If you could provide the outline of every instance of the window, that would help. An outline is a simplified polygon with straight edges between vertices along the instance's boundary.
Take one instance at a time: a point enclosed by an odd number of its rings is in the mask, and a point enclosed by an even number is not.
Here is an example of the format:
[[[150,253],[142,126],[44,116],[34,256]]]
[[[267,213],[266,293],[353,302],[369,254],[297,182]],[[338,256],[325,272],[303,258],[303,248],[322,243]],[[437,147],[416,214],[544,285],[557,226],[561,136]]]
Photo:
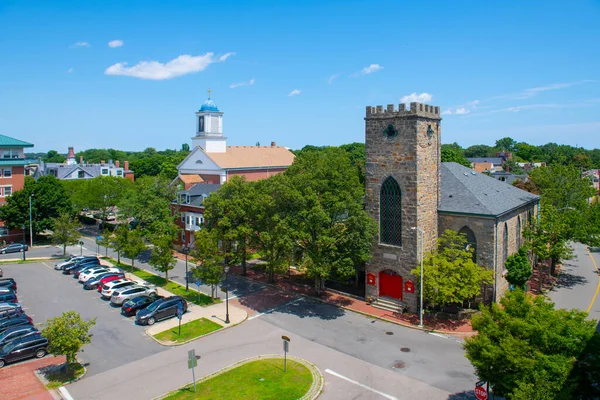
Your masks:
[[[3,170],[3,174],[4,178],[8,178],[12,177],[12,168],[4,168]]]
[[[200,226],[200,218],[196,217],[195,220],[196,218],[196,226]]]
[[[118,169],[116,172],[117,176],[121,176],[123,175],[123,171],[122,169]]]
[[[190,204],[190,197],[187,193],[185,196],[185,202],[186,204]]]
[[[4,197],[7,197],[12,195],[12,186],[8,186],[4,187],[4,194],[3,192]]]
[[[469,228],[469,227],[465,226],[464,227],[460,229],[459,234],[461,234],[465,236],[467,241],[467,248],[472,251],[472,258],[475,263],[477,259],[477,247],[476,238],[473,231]]]
[[[108,168],[102,168],[101,170],[101,174],[104,175],[108,175],[109,171]]]
[[[181,213],[181,222],[185,223],[185,213]]]
[[[204,116],[199,116],[198,123],[198,132],[204,132]]]
[[[402,219],[401,196],[401,191],[398,183],[394,178],[388,177],[382,184],[380,196],[380,242],[386,244],[402,246]]]
[[[57,177],[57,170],[55,169],[51,169],[47,172],[49,172],[49,175],[56,177]]]
[[[519,215],[517,219],[516,232],[516,249],[519,250],[521,246],[521,220]]]
[[[504,224],[503,245],[503,251],[502,255],[503,257],[503,261],[504,271],[506,271],[506,268],[505,263],[508,257],[508,239],[509,241],[508,227],[507,223]]]
[[[8,159],[20,158],[19,157],[19,149],[12,149],[8,148],[3,151],[3,158]]]
[[[79,172],[78,170],[78,178],[81,179],[85,177],[85,172],[80,170]]]
[[[8,235],[9,233],[8,228],[4,226],[3,226],[1,227],[0,228],[0,236]]]
[[[181,231],[181,240],[184,244],[185,242],[185,231]]]

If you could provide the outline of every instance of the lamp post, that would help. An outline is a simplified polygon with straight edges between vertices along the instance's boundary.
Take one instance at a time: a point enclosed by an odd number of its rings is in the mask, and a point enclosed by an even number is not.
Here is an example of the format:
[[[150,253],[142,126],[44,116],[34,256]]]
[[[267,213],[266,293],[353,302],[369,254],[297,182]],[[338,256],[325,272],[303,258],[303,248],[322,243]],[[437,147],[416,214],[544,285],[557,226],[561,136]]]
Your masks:
[[[33,247],[33,240],[32,217],[32,198],[34,195],[35,194],[31,194],[29,197],[29,217],[30,237],[30,247]]]
[[[25,233],[26,225],[24,224],[22,225],[23,237],[23,245],[27,244],[26,243],[26,238]],[[27,260],[26,259],[25,250],[23,247],[23,261]]]
[[[411,230],[417,230],[420,234],[420,244],[421,242],[420,251],[420,318],[419,327],[423,327],[423,312],[424,314],[423,305],[423,289],[424,271],[423,264],[424,252],[423,254],[424,248],[424,230],[420,228],[416,227],[412,227]]]
[[[186,276],[186,293],[189,289],[189,281],[188,262],[188,255],[190,252],[190,247],[184,244],[181,248],[181,252],[185,255],[185,266]]]
[[[230,323],[228,308],[228,291],[227,287],[224,287],[224,289],[226,296],[226,316],[225,323],[228,324]],[[230,268],[229,266],[225,266],[224,270],[225,272],[225,276],[224,283],[226,284],[228,273],[228,272]]]

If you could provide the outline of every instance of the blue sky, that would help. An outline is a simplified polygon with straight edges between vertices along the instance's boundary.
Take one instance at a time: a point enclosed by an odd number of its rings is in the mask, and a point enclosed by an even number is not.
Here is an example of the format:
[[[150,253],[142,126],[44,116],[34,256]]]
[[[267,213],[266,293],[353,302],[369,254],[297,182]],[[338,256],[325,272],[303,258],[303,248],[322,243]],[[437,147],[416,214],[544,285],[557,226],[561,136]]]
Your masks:
[[[491,144],[504,135],[535,144],[553,142],[599,148],[600,128],[600,2],[591,1],[504,1],[500,2],[476,1],[238,1],[31,1],[1,0],[0,4],[0,133],[34,143],[36,152],[54,149],[64,153],[70,144],[78,150],[93,147],[110,147],[128,150],[178,148],[194,134],[194,113],[206,98],[207,87],[224,115],[224,131],[231,145],[278,144],[297,149],[307,144],[334,145],[364,140],[364,114],[366,105],[386,105],[416,98],[444,109],[443,142],[467,146],[480,143]]]

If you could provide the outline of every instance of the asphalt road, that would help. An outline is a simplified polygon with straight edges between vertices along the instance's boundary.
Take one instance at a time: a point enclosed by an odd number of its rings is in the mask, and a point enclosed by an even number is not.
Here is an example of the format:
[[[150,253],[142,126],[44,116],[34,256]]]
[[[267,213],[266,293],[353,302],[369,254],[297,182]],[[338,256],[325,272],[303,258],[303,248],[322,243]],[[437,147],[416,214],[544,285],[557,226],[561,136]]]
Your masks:
[[[166,350],[144,334],[144,327],[135,325],[132,318],[125,318],[119,314],[120,309],[111,307],[109,302],[102,300],[96,291],[84,291],[81,284],[72,278],[52,269],[51,263],[45,263],[32,263],[17,265],[3,265],[4,277],[14,277],[18,284],[18,297],[26,312],[38,326],[49,318],[56,317],[69,310],[75,310],[86,320],[97,317],[96,325],[91,329],[92,343],[84,347],[84,352],[79,355],[80,360],[88,365],[88,377]]]
[[[25,254],[26,258],[31,258],[35,257],[44,258],[57,257],[62,256],[62,250],[54,246],[35,246],[29,249]],[[9,253],[7,254],[0,254],[0,261],[7,260],[11,260],[22,259],[22,253]],[[76,253],[79,254],[79,251]]]

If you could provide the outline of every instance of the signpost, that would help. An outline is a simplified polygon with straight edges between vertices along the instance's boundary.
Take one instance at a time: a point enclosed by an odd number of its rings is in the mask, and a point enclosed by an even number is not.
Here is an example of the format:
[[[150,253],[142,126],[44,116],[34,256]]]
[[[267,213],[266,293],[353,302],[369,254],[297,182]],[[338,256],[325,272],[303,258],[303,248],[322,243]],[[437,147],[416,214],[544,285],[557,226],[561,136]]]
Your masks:
[[[79,241],[79,243],[78,243],[80,247],[80,255],[82,255],[83,247],[84,243],[83,241]]]
[[[478,400],[488,400],[488,391],[489,387],[487,388],[483,387],[488,383],[485,381],[480,381],[476,383],[475,392],[475,394]]]
[[[197,366],[197,358],[195,354],[195,350],[193,349],[188,351],[188,369],[192,369],[192,373],[194,385],[194,392],[196,392],[196,387],[195,374],[194,367]]]
[[[181,302],[178,306],[177,311],[177,317],[179,321],[179,333],[178,333],[180,336],[181,326],[181,321],[183,313],[183,308],[181,306]]]
[[[99,234],[96,238],[97,251],[97,255],[99,255],[100,249],[100,244],[102,240],[102,236],[100,235]]]
[[[202,283],[201,279],[197,279],[196,283],[197,287],[198,297],[198,302],[200,305],[200,287]]]
[[[290,338],[286,336],[282,336],[284,353],[284,372],[286,372],[286,357],[287,353],[289,350],[289,346]]]

